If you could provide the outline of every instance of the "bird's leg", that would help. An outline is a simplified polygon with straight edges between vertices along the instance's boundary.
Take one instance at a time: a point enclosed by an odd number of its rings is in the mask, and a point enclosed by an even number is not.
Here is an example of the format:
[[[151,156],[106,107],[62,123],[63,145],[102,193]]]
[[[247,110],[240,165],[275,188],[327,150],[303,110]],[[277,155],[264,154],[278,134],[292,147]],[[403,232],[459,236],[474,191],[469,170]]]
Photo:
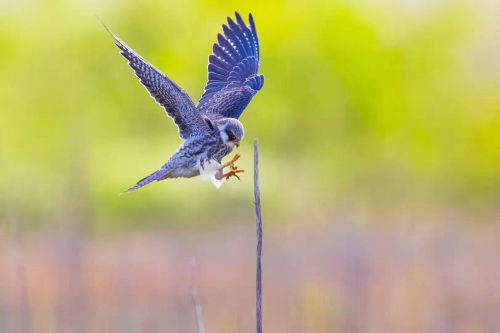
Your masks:
[[[231,161],[230,161],[226,163],[221,166],[221,169],[223,169],[229,166],[230,166],[232,170],[236,170],[238,168],[234,166],[234,162],[236,162],[240,157],[240,155],[238,154],[236,154]]]
[[[232,176],[236,177],[239,181],[240,180],[239,176],[236,174],[239,173],[244,172],[244,170],[239,170],[234,164],[234,162],[238,160],[241,156],[238,154],[236,154],[231,161],[228,162],[222,165],[217,173],[215,177],[219,180],[225,178],[227,180]],[[228,172],[223,174],[223,169],[229,166],[232,169]]]

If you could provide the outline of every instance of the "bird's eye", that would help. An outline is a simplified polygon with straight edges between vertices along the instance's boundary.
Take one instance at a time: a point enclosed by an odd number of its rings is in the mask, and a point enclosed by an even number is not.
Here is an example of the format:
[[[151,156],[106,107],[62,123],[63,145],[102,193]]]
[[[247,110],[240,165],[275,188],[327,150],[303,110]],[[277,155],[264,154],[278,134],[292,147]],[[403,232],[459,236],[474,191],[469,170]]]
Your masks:
[[[228,135],[228,140],[230,141],[234,141],[236,138],[234,134],[230,131],[226,131],[227,137]]]

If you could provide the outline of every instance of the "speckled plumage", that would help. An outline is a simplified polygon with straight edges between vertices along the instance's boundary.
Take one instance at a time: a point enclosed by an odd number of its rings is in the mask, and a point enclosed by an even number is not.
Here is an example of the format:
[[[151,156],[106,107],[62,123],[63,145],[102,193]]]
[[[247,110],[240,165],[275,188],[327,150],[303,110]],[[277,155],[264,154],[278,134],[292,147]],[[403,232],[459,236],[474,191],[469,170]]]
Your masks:
[[[158,104],[164,108],[168,116],[173,119],[179,130],[179,136],[185,140],[174,155],[158,170],[137,182],[128,192],[142,187],[153,181],[159,181],[167,178],[192,177],[206,174],[207,165],[211,165],[210,174],[215,184],[220,178],[216,179],[216,174],[220,169],[222,159],[238,146],[244,134],[243,126],[238,118],[256,93],[263,87],[264,77],[258,74],[260,58],[259,43],[252,15],[249,15],[249,26],[246,25],[240,15],[236,12],[236,22],[228,17],[228,25],[223,25],[224,35],[218,33],[218,42],[213,45],[213,54],[209,56],[208,73],[208,80],[201,98],[196,107],[186,92],[135,52],[106,27],[113,37],[120,52],[128,61],[129,65]]]

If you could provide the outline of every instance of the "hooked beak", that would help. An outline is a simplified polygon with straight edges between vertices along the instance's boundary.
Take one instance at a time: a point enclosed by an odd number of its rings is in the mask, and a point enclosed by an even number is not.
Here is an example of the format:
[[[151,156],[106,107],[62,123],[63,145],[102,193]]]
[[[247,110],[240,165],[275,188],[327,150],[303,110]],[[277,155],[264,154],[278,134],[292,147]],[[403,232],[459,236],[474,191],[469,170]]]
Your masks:
[[[241,146],[240,145],[240,141],[239,140],[235,140],[234,143],[236,146],[237,147]]]

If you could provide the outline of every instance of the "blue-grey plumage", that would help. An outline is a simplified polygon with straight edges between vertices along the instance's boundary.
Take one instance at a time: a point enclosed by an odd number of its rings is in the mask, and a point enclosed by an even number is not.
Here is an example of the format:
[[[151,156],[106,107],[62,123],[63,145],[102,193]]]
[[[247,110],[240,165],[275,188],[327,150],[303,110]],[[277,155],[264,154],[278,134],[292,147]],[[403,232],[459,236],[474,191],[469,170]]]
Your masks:
[[[204,92],[197,106],[201,114],[214,118],[223,117],[238,118],[249,103],[253,96],[263,87],[264,77],[258,74],[260,59],[259,43],[253,18],[249,13],[249,20],[250,26],[246,26],[240,15],[236,12],[236,24],[231,18],[227,18],[229,27],[223,24],[224,36],[218,33],[218,43],[213,44],[213,54],[209,56],[208,79]]]
[[[189,178],[199,175],[211,177],[216,185],[218,181],[234,176],[238,178],[237,173],[243,172],[233,165],[239,154],[230,163],[222,164],[222,159],[241,143],[244,133],[243,125],[237,120],[252,98],[263,87],[264,77],[258,74],[260,58],[259,45],[253,17],[249,14],[249,26],[246,26],[240,15],[236,12],[236,23],[228,17],[228,26],[223,25],[224,36],[219,33],[217,42],[213,47],[213,54],[209,56],[208,80],[201,98],[196,107],[185,91],[141,57],[114,34],[109,28],[105,27],[113,37],[118,48],[145,87],[158,104],[164,108],[168,116],[172,118],[178,127],[180,137],[186,140],[172,157],[158,170],[137,182],[138,183],[127,191],[135,190],[152,182],[170,178],[182,177]],[[223,173],[224,167],[232,167],[228,173]]]
[[[218,134],[214,134],[193,138],[186,140],[172,157],[163,165],[159,169],[148,176],[138,181],[136,185],[127,190],[132,191],[144,186],[154,181],[159,181],[168,178],[176,178],[180,177],[189,178],[197,176],[204,171],[214,173],[209,175],[217,186],[222,179],[227,176],[222,173],[222,168],[211,170],[207,166],[207,161],[211,161],[218,166],[222,166],[222,158],[229,154],[240,142],[243,137],[243,129],[238,120],[233,119],[231,120],[226,119],[219,124],[219,130],[214,129]]]

